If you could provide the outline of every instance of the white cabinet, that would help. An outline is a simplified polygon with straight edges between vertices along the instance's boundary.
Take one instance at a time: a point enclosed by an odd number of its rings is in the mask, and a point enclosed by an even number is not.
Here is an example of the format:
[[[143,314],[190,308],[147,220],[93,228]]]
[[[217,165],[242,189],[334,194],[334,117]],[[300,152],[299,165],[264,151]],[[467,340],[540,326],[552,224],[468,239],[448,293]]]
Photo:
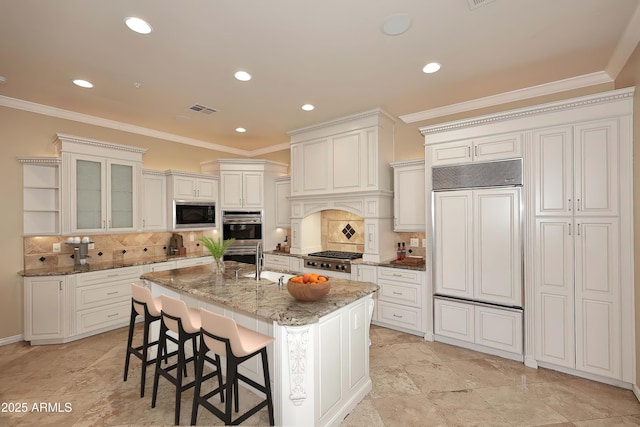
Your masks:
[[[141,266],[133,266],[78,274],[75,292],[75,334],[82,336],[87,336],[124,326],[129,322],[131,306],[131,283],[138,282],[143,270]]]
[[[376,294],[377,304],[375,323],[384,326],[420,335],[425,332],[426,312],[424,308],[426,292],[425,275],[424,271],[384,267],[377,267],[377,284],[381,287]]]
[[[145,231],[166,231],[167,227],[166,179],[166,175],[162,172],[143,170],[142,179],[143,179],[142,206],[142,229]]]
[[[306,196],[324,194],[333,194],[380,190],[392,191],[391,172],[387,166],[393,158],[393,119],[381,110],[374,110],[362,114],[315,126],[290,132],[291,140],[291,164],[292,186],[291,195],[296,196]]]
[[[213,261],[213,257],[209,256],[205,256],[203,257],[199,257],[182,259],[176,260],[176,268],[180,268],[211,264]]]
[[[288,255],[265,253],[264,256],[264,269],[272,268],[277,270],[290,271],[290,259]]]
[[[617,123],[614,119],[570,126],[565,126],[538,130],[533,132],[536,216],[574,215],[578,216],[611,215],[618,215],[618,140]]]
[[[218,181],[217,177],[207,176],[171,170],[168,173],[168,194],[171,199],[186,200],[197,200],[216,201],[218,197]]]
[[[60,234],[60,225],[61,219],[60,212],[60,168],[61,160],[57,158],[35,157],[21,157],[17,159],[23,164],[23,235],[55,235]]]
[[[55,143],[62,154],[62,234],[84,233],[129,232],[141,229],[141,213],[140,198],[142,175],[142,154],[147,150],[103,142],[76,138],[59,134]]]
[[[302,273],[304,268],[304,261],[301,257],[291,256],[289,260],[290,264],[290,271],[294,273]]]
[[[420,160],[390,163],[394,171],[394,232],[420,231],[424,233],[426,220],[425,209],[425,165],[424,158]]]
[[[291,178],[287,176],[288,177],[279,177],[275,179],[275,213],[276,217],[275,224],[276,227],[289,228],[291,227],[290,214],[291,216],[291,205],[288,199],[291,193]]]
[[[222,192],[221,202],[222,208],[260,208],[264,207],[263,178],[264,174],[261,172],[247,172],[232,171],[228,172],[221,172],[220,178],[221,182],[221,194]]]
[[[520,226],[520,188],[501,188],[475,190],[435,192],[435,247],[434,260],[436,293],[444,295],[513,306],[522,306],[522,250]]]
[[[68,336],[68,323],[67,318],[69,286],[68,276],[44,276],[40,277],[24,277],[24,297],[25,303],[24,332],[25,340],[35,344],[43,344],[51,342],[60,342]]]
[[[523,350],[522,310],[518,310],[439,298],[434,298],[434,328],[436,335],[470,343],[520,356]]]
[[[162,262],[150,264],[145,264],[143,267],[143,273],[156,272],[169,270],[177,268],[176,266],[176,262],[174,261],[165,261],[167,262]]]
[[[518,133],[514,134],[500,135],[486,137],[482,137],[453,142],[449,142],[435,145],[431,147],[431,153],[430,162],[432,166],[438,166],[450,164],[466,163],[474,161],[487,161],[522,157],[522,134]]]

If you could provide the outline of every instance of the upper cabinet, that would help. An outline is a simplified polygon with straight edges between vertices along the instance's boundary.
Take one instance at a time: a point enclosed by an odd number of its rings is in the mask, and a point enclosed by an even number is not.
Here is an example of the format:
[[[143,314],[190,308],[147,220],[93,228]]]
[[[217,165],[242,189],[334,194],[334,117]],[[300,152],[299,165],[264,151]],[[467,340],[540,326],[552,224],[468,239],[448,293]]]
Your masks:
[[[452,164],[466,163],[476,161],[487,161],[522,157],[522,133],[494,136],[446,143],[435,145],[431,148],[431,166],[438,166]]]
[[[19,157],[18,159],[23,165],[23,235],[55,235],[60,233],[60,222],[61,216],[60,203],[60,166],[61,162],[60,158],[37,157]]]
[[[292,196],[334,194],[367,191],[392,190],[391,174],[388,168],[389,162],[393,160],[393,144],[394,122],[392,118],[380,110],[375,110],[351,117],[290,132],[291,142]]]
[[[198,200],[217,201],[218,197],[218,178],[206,175],[169,170],[168,172],[168,194],[171,199],[188,200]]]
[[[288,199],[291,193],[291,179],[289,176],[275,178],[275,212],[276,216],[275,227],[290,228],[290,216],[291,206]]]
[[[287,171],[287,164],[258,159],[220,159],[212,161],[201,163],[202,173],[220,175],[220,201],[221,209],[260,209],[265,208],[265,180],[271,180],[275,177],[285,175]]]
[[[137,148],[91,140],[77,138],[59,134],[55,143],[57,148],[62,154],[62,218],[62,234],[78,233],[123,232],[141,230],[141,213],[140,198],[142,175],[142,154],[147,150]]]
[[[400,232],[416,231],[421,232],[425,232],[425,163],[424,159],[417,160],[391,163],[394,173],[394,232]]]
[[[533,132],[536,215],[614,216],[618,214],[618,120],[605,120],[594,122],[542,129]]]
[[[142,229],[145,231],[166,231],[167,227],[166,178],[165,172],[149,170],[143,170],[142,215]]]

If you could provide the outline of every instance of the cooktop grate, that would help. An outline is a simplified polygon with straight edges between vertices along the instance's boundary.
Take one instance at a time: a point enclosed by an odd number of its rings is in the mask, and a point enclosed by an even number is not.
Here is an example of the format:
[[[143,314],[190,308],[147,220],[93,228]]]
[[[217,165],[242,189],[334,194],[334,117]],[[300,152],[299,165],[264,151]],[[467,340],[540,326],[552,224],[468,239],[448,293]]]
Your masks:
[[[341,251],[319,251],[321,252],[309,253],[308,256],[331,258],[337,259],[350,260],[362,258],[362,253],[351,252]]]

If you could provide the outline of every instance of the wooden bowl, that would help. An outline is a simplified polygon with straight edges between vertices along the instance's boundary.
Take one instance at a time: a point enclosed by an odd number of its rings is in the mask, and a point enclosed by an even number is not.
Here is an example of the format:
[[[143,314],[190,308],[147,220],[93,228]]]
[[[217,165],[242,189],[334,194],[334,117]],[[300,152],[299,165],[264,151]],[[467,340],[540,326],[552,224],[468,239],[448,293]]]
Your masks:
[[[319,300],[329,293],[331,287],[330,280],[319,283],[307,283],[305,284],[288,281],[287,286],[288,291],[296,300],[306,302],[315,301]]]

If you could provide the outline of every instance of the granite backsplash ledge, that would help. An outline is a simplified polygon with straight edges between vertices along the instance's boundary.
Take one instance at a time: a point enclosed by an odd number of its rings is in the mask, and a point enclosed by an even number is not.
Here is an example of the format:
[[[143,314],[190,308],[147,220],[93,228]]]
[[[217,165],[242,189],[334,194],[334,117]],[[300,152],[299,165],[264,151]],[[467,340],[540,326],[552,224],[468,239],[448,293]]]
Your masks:
[[[89,257],[88,264],[117,261],[124,262],[128,260],[152,259],[167,255],[171,237],[175,234],[181,235],[187,256],[209,255],[198,239],[202,235],[212,235],[210,230],[204,231],[166,232],[131,233],[90,235],[79,235],[79,237],[89,237],[94,243],[94,249],[89,249],[88,253]],[[73,266],[74,262],[74,245],[64,243],[69,236],[31,236],[23,238],[24,256],[24,270],[45,268]],[[54,243],[60,243],[61,252],[53,252]]]

